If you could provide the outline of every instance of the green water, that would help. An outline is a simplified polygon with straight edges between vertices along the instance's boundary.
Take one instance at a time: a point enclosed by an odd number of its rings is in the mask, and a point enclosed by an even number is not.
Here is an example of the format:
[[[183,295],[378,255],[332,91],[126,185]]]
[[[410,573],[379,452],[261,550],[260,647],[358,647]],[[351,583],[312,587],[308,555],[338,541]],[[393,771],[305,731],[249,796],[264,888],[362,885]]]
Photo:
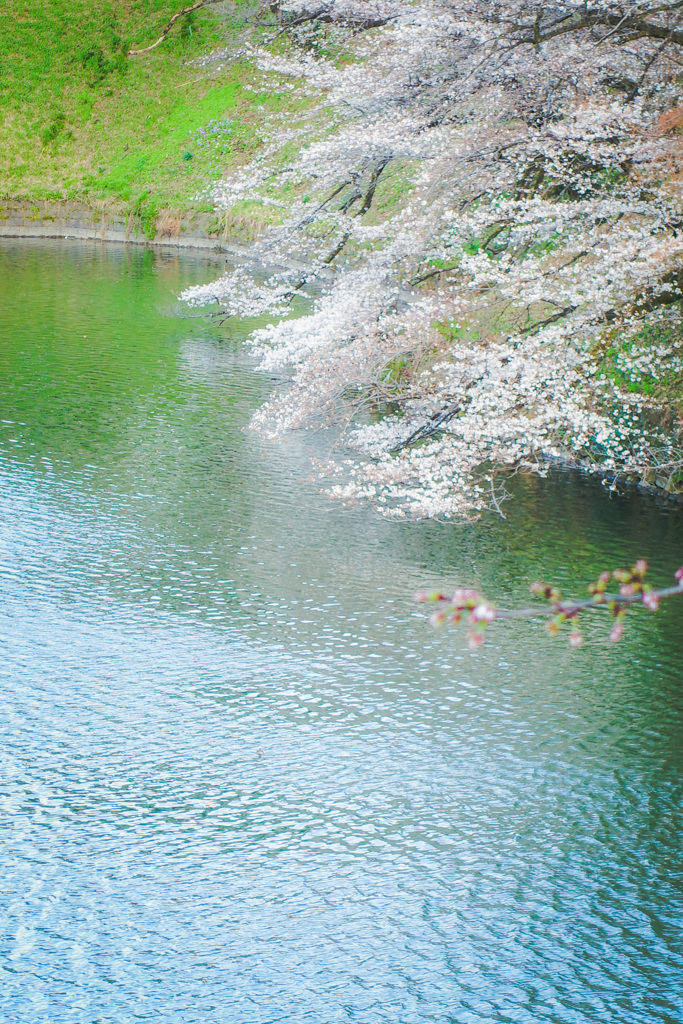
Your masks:
[[[683,513],[644,497],[612,497],[596,482],[568,473],[514,481],[506,520],[491,516],[467,527],[385,522],[365,507],[347,509],[328,502],[310,478],[309,455],[325,455],[331,440],[306,434],[266,443],[248,429],[251,413],[278,383],[256,372],[243,345],[249,324],[210,325],[175,302],[181,289],[219,275],[220,258],[94,245],[4,242],[0,248],[0,770],[0,1019],[17,1024],[144,1020],[209,1024],[481,1022],[646,1024],[683,1021],[682,863],[683,783],[682,608],[673,600],[657,614],[634,614],[621,644],[608,645],[604,620],[587,626],[587,647],[573,652],[534,623],[500,625],[484,650],[472,654],[460,634],[432,634],[409,598],[416,587],[436,583],[480,586],[494,601],[526,602],[530,581],[547,576],[575,593],[602,569],[648,557],[655,581],[667,582],[683,560]]]

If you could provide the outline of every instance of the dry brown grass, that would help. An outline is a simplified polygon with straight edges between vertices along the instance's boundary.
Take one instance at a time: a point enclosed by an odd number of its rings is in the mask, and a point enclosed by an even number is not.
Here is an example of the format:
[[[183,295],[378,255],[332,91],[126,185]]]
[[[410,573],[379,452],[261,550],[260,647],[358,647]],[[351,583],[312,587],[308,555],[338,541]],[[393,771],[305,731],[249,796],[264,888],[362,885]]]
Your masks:
[[[219,215],[219,224],[223,240],[226,241],[231,238],[236,238],[246,241],[252,241],[262,236],[268,227],[277,221],[278,215],[268,208],[251,211],[230,210],[223,212]]]
[[[683,127],[683,106],[678,106],[660,115],[658,122],[658,129],[660,134],[664,135],[674,131],[680,132]]]
[[[156,218],[156,237],[178,237],[181,232],[181,221],[179,217],[173,215],[166,211],[164,211]]]

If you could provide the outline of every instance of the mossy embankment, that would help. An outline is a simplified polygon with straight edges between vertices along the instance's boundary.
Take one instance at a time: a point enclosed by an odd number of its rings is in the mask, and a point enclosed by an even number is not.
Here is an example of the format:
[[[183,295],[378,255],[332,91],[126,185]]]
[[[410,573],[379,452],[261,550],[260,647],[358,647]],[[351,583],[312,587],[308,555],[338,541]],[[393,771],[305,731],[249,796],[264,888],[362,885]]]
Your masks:
[[[250,159],[265,142],[264,125],[268,114],[296,105],[292,94],[260,91],[261,77],[246,59],[202,60],[206,54],[236,47],[255,8],[249,1],[213,5],[181,18],[158,48],[139,56],[129,56],[129,50],[149,46],[183,5],[176,0],[73,0],[69,4],[50,0],[11,0],[0,25],[0,216],[39,224],[79,208],[81,220],[87,221],[89,208],[98,222],[111,216],[118,225],[133,220],[137,236],[179,235],[198,216],[203,234],[221,236],[227,231],[248,238],[259,218],[234,218],[230,226],[212,217],[211,202],[204,197],[207,184]]]

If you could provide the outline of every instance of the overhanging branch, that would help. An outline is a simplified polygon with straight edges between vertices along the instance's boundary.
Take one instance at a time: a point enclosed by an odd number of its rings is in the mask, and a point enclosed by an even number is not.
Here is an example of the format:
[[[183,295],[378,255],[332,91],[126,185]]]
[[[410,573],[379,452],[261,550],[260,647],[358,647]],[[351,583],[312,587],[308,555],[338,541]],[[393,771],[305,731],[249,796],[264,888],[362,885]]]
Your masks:
[[[222,0],[200,0],[190,5],[173,15],[157,40],[149,46],[127,52],[129,57],[138,56],[150,52],[160,45],[169,33],[177,21],[184,16],[193,12],[203,7],[222,2]]]

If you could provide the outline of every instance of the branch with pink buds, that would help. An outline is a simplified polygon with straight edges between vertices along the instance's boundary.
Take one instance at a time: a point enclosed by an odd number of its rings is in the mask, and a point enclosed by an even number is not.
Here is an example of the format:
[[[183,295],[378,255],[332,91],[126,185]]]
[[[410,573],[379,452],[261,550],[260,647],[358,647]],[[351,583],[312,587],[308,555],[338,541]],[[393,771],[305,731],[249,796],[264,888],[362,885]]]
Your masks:
[[[570,628],[569,643],[570,647],[580,647],[584,642],[579,617],[583,612],[603,608],[610,612],[613,622],[609,638],[612,643],[618,641],[623,634],[626,613],[631,606],[640,604],[656,612],[662,599],[683,594],[683,566],[675,572],[676,585],[656,590],[646,584],[647,562],[640,558],[630,570],[618,570],[601,573],[596,582],[588,587],[589,598],[574,600],[563,599],[560,589],[550,584],[534,583],[531,587],[531,594],[547,601],[546,608],[532,607],[513,609],[499,609],[474,589],[457,589],[449,594],[438,591],[418,591],[415,596],[417,603],[430,603],[437,606],[428,619],[434,627],[466,621],[469,628],[469,647],[476,649],[484,642],[486,628],[495,621],[543,617],[547,618],[547,631],[555,637],[566,624]],[[609,593],[608,588],[610,581],[619,584],[618,593]]]

